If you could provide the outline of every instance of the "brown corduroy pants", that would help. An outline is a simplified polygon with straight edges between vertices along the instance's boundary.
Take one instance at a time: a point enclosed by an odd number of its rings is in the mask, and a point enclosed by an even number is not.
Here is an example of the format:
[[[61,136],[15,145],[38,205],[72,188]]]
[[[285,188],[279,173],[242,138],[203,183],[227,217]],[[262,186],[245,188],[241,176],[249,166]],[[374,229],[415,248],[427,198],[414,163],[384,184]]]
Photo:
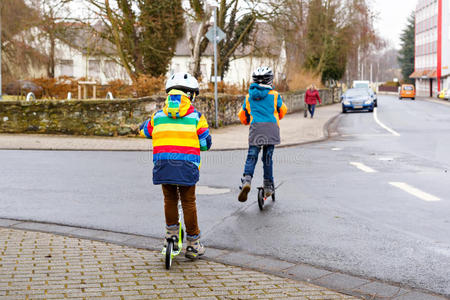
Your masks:
[[[199,235],[200,231],[198,225],[196,203],[195,189],[196,185],[190,186],[182,186],[167,184],[162,184],[162,189],[164,196],[164,201],[165,217],[167,226],[169,226],[178,224],[179,217],[178,212],[178,201],[180,198],[183,211],[183,213],[186,230],[187,235],[192,236]]]

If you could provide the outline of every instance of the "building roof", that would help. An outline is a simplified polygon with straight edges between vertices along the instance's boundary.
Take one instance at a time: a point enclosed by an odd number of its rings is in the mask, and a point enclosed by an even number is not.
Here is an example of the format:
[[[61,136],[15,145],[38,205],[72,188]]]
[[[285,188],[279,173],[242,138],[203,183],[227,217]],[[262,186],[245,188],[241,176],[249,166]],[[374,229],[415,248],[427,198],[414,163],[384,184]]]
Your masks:
[[[279,41],[277,35],[269,24],[262,22],[257,22],[255,28],[252,33],[250,42],[244,47],[239,45],[234,54],[236,56],[247,56],[251,55],[258,56],[262,56],[266,55],[273,56],[279,56],[281,49],[281,41]],[[175,52],[175,56],[191,56],[191,51],[189,41],[190,35],[195,36],[199,25],[193,22],[190,26],[186,26],[186,30],[184,37],[178,41]],[[213,46],[210,42],[203,55],[206,56],[213,56]],[[190,30],[191,34],[186,31]]]
[[[435,70],[430,69],[426,69],[424,70],[417,70],[412,73],[409,77],[410,78],[437,78],[437,71]]]

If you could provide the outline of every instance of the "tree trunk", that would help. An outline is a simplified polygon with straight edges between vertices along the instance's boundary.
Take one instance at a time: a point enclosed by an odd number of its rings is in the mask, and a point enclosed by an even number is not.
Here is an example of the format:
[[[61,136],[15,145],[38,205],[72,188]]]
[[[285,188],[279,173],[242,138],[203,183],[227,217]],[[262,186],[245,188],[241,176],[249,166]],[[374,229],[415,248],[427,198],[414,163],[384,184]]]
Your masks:
[[[200,68],[201,64],[201,42],[206,30],[204,30],[208,27],[206,25],[206,21],[205,19],[200,22],[194,42],[192,52],[192,60],[191,71],[194,77],[198,78],[202,76]]]
[[[49,79],[50,78],[54,78],[55,76],[55,38],[53,35],[53,33],[50,33],[49,40],[50,38],[50,51],[48,61],[48,66],[47,71]]]
[[[111,23],[111,29],[113,33],[114,40],[120,60],[121,60],[124,67],[131,80],[136,84],[137,82],[137,75],[132,71],[129,63],[123,50],[121,43],[119,31],[119,26],[117,23],[117,21],[113,15],[111,9],[109,5],[109,0],[105,0],[105,4],[107,16],[108,19]]]

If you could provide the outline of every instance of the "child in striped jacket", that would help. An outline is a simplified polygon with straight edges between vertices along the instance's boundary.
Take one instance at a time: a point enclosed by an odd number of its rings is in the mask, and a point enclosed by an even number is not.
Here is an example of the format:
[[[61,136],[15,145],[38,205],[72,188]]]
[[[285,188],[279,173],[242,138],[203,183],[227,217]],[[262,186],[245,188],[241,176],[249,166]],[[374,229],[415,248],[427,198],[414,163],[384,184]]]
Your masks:
[[[162,189],[164,196],[164,205],[166,224],[166,239],[174,237],[178,240],[179,228],[178,219],[178,200],[181,200],[186,229],[187,239],[186,257],[193,259],[204,254],[205,249],[200,240],[200,230],[198,226],[196,203],[195,188],[199,178],[199,171],[201,163],[200,152],[209,150],[212,142],[205,116],[198,112],[191,103],[199,92],[197,79],[186,73],[176,73],[170,77],[166,84],[167,99],[162,110],[156,112],[140,126],[140,136],[153,139],[153,160],[154,164],[153,175],[153,184],[162,184]]]

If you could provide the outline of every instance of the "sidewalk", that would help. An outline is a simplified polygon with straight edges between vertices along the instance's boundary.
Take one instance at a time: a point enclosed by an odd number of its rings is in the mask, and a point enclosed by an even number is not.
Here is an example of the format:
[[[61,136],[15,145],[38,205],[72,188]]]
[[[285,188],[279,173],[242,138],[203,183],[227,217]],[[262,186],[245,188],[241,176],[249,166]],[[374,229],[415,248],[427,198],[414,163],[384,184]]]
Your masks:
[[[450,106],[450,101],[448,100],[436,98],[432,98],[426,97],[427,98],[421,97],[416,98],[418,99],[439,104],[441,104],[445,105]]]
[[[54,150],[100,150],[111,151],[141,151],[150,150],[152,146],[151,140],[137,138],[115,137],[117,138],[89,137],[85,137],[61,135],[16,134],[0,134],[0,149]],[[325,127],[330,120],[340,113],[340,104],[336,104],[317,108],[314,119],[304,118],[302,113],[288,114],[284,119],[280,121],[281,131],[281,146],[288,146],[320,140],[326,138]],[[233,125],[215,130],[211,128],[211,132],[213,139],[213,145],[212,150],[248,149],[248,126],[240,125]]]
[[[170,271],[165,270],[162,256],[159,252],[140,249],[108,243],[46,233],[5,228],[0,228],[0,298],[13,299],[89,299],[93,298],[122,299],[244,299],[355,299],[355,298],[307,283],[293,280],[211,261],[207,258],[192,262],[181,256],[177,257]]]

